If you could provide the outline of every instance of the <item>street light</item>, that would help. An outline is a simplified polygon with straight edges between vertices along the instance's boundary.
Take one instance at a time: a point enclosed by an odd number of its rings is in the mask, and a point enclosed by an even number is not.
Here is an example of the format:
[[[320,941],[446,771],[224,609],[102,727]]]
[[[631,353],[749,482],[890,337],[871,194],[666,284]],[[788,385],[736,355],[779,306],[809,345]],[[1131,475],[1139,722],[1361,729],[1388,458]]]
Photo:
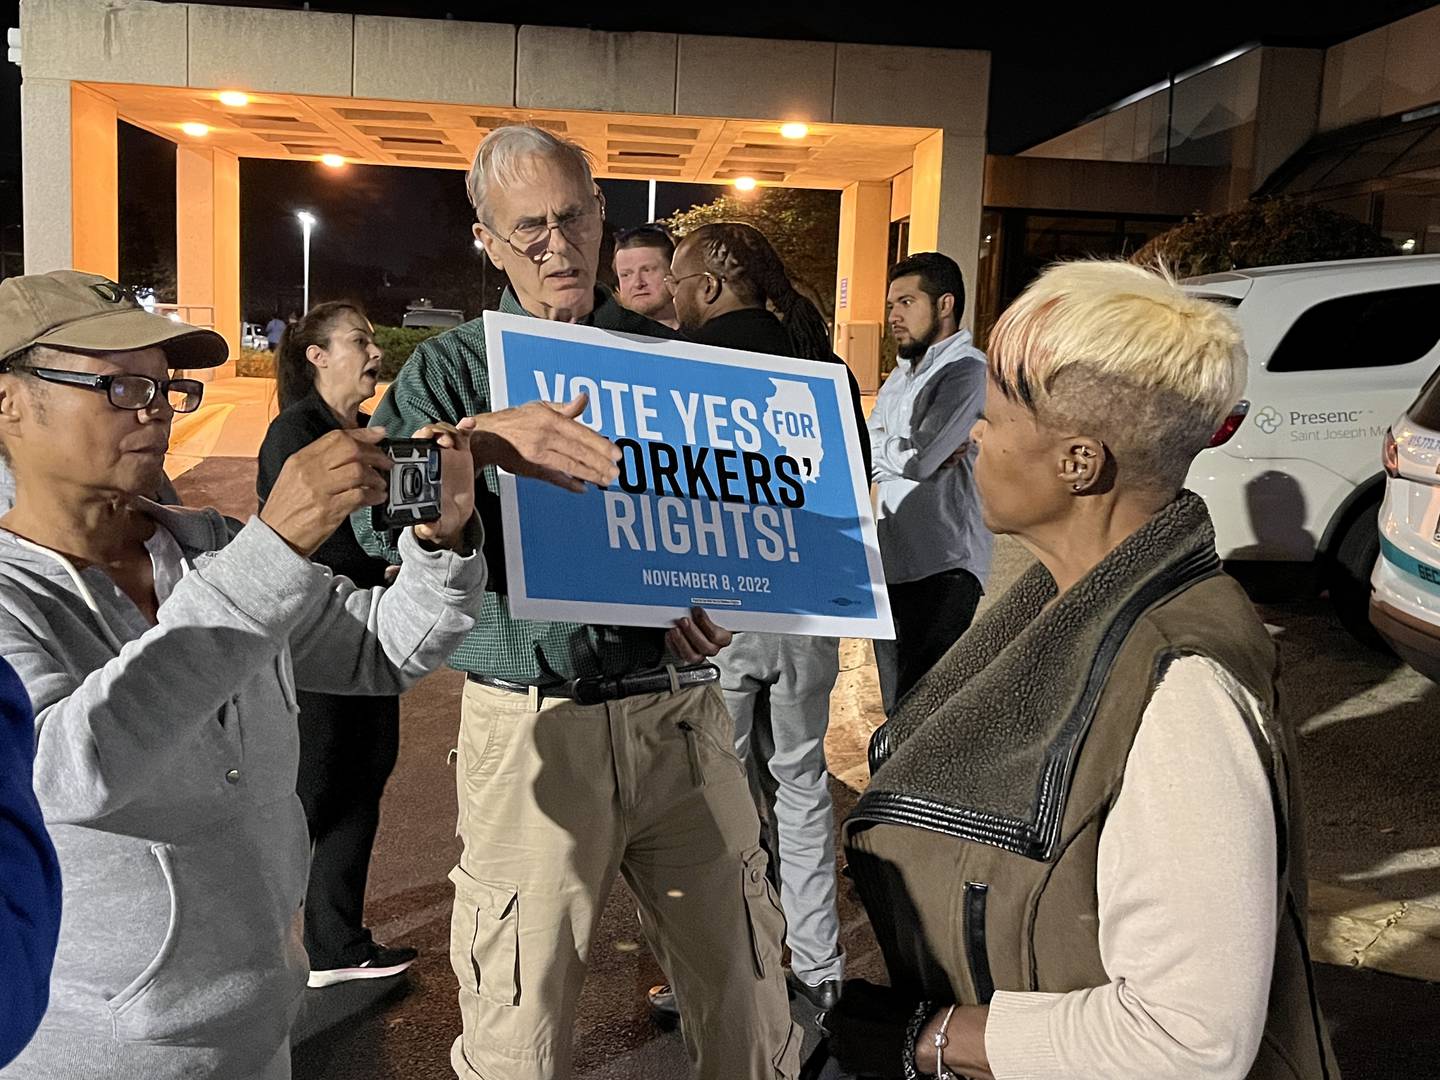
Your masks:
[[[316,222],[315,216],[310,211],[300,211],[296,215],[302,226],[303,240],[303,278],[302,313],[309,311],[309,287],[310,243],[311,231]]]

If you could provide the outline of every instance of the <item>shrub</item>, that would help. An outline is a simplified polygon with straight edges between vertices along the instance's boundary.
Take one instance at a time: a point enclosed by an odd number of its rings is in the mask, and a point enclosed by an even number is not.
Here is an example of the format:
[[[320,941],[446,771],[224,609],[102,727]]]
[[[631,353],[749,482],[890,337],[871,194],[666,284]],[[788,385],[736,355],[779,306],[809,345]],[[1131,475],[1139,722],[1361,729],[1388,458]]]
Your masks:
[[[276,374],[273,354],[267,351],[240,349],[236,357],[236,375],[242,377],[275,378]]]
[[[384,354],[381,364],[380,377],[382,381],[392,381],[400,369],[421,342],[444,331],[438,328],[404,328],[385,326],[375,326],[375,341]],[[236,372],[238,376],[276,378],[274,353],[241,349],[236,358]]]
[[[1282,199],[1255,201],[1233,211],[1197,217],[1153,238],[1130,258],[1136,264],[1166,263],[1180,278],[1244,268],[1397,254],[1394,246],[1371,225],[1319,206]]]
[[[385,381],[391,381],[421,342],[442,332],[440,328],[407,328],[384,326],[375,326],[375,342],[385,354],[381,362],[380,378]]]

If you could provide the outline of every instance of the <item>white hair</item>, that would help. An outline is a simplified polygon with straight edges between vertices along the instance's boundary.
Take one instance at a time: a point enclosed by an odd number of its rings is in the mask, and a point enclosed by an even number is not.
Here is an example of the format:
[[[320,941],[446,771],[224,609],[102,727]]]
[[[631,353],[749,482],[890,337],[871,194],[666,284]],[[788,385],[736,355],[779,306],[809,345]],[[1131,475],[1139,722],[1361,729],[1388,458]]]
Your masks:
[[[1144,269],[1121,261],[1093,260],[1057,264],[1044,271],[999,318],[989,337],[989,371],[1000,392],[1054,426],[1068,426],[1102,436],[1133,475],[1159,486],[1179,486],[1194,455],[1202,449],[1240,397],[1246,381],[1247,361],[1241,332],[1234,318],[1216,303],[1183,292],[1165,268]]]
[[[536,158],[543,158],[558,162],[582,179],[587,189],[594,185],[590,155],[582,146],[533,125],[518,124],[499,127],[489,133],[481,142],[467,176],[467,191],[478,218],[483,221],[492,187],[506,188],[522,182],[531,174],[529,162]]]

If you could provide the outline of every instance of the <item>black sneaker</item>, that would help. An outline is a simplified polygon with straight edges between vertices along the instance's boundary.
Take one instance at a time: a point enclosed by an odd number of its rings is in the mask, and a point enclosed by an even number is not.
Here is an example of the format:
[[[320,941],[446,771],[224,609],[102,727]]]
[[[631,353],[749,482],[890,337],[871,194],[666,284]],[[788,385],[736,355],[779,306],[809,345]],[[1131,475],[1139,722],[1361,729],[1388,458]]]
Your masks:
[[[311,969],[307,983],[310,988],[322,988],[354,980],[385,978],[400,974],[407,969],[419,955],[416,949],[407,947],[391,948],[377,944],[371,945],[370,954],[360,965],[323,969]]]

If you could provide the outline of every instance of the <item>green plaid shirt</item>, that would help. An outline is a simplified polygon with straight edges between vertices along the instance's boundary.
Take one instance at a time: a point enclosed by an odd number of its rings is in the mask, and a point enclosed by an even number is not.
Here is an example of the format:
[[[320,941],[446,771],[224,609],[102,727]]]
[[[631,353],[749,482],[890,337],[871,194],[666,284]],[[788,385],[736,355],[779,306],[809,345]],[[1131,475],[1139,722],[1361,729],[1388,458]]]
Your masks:
[[[483,487],[477,487],[477,504],[486,532],[484,549],[491,580],[473,629],[449,660],[453,668],[518,682],[540,684],[547,680],[537,658],[537,646],[553,671],[566,677],[600,674],[612,675],[654,666],[665,661],[663,630],[521,620],[511,615],[505,593],[503,539],[500,524],[497,470],[488,466],[482,471]],[[433,421],[457,422],[463,417],[493,410],[482,317],[424,341],[405,364],[370,420],[400,438]],[[597,286],[595,308],[589,323],[601,328],[658,337],[675,337],[671,330],[621,306],[607,290]],[[387,536],[373,532],[368,507],[352,516],[352,524],[363,548],[396,563],[398,557]],[[501,312],[528,315],[508,287],[499,303]],[[564,543],[564,523],[556,522],[555,542]]]

